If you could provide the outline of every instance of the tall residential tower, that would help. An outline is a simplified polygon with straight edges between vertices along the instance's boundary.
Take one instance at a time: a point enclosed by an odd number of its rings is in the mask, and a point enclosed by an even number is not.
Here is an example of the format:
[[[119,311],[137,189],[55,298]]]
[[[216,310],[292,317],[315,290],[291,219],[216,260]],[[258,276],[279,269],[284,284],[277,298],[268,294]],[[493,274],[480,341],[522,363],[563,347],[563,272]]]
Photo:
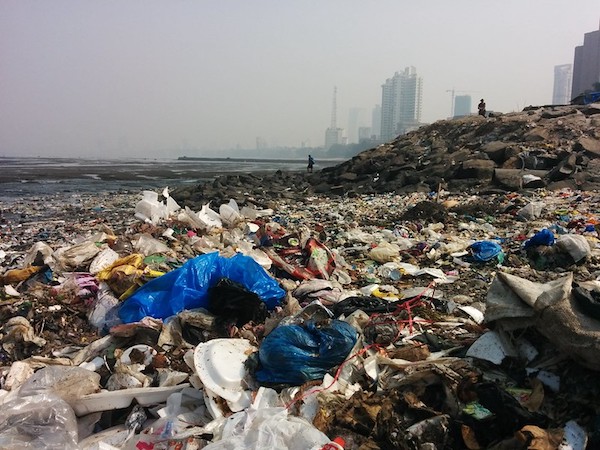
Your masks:
[[[597,89],[594,84],[600,82],[600,29],[598,30],[584,34],[584,44],[575,48],[573,70],[573,75],[571,97],[576,97],[587,91]]]
[[[396,72],[394,76],[386,80],[382,87],[381,126],[381,130],[380,139],[386,141],[393,140],[396,136],[418,128],[420,125],[422,101],[422,78],[417,76],[415,67],[406,67],[402,73]]]
[[[472,110],[472,100],[470,95],[458,95],[454,97],[454,113],[453,117],[457,118],[458,117],[462,117],[470,115]]]
[[[572,98],[571,95],[572,82],[573,66],[572,64],[564,64],[562,65],[558,65],[554,67],[554,82],[552,104],[557,105],[564,105],[569,104]]]

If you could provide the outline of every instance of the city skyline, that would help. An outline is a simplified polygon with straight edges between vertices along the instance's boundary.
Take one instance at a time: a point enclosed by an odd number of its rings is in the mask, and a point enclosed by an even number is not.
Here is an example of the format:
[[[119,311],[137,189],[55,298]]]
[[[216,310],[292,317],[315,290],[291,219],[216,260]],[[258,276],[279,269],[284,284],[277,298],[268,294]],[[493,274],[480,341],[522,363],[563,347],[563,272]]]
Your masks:
[[[485,98],[490,110],[501,112],[518,111],[529,105],[548,104],[552,94],[554,65],[572,61],[574,48],[583,44],[584,34],[597,28],[600,12],[596,0],[581,0],[576,6],[560,0],[505,1],[500,4],[483,4],[467,0],[408,3],[385,0],[376,3],[347,0],[283,2],[272,0],[217,2],[161,2],[157,0],[109,0],[102,2],[6,0],[0,3],[0,147],[0,156],[78,156],[135,157],[178,156],[184,153],[265,147],[323,146],[324,133],[330,121],[332,86],[338,86],[338,126],[344,126],[352,108],[370,111],[381,102],[381,82],[406,66],[414,66],[424,81],[421,122],[428,123],[448,118],[451,102],[449,90],[478,92],[477,98]]]

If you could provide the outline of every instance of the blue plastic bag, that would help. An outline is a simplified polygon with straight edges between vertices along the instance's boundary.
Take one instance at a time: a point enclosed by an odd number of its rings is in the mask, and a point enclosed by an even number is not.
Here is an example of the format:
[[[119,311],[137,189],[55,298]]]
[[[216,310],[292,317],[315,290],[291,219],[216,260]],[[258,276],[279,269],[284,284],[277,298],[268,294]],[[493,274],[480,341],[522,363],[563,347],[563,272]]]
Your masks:
[[[551,230],[547,229],[543,229],[538,232],[528,240],[524,243],[523,248],[526,249],[530,247],[539,246],[550,246],[554,245],[555,241],[555,236]]]
[[[500,258],[503,254],[501,246],[495,242],[491,241],[477,241],[470,245],[471,250],[473,259],[478,262],[486,262],[491,260],[494,258]]]
[[[254,375],[259,383],[301,385],[307,381],[322,379],[330,369],[340,364],[345,360],[357,341],[357,332],[350,324],[339,320],[333,320],[329,326],[318,327],[311,320],[303,325],[282,325],[273,330],[263,341],[259,349],[259,358],[261,367]]]
[[[163,319],[178,313],[183,310],[202,307],[206,308],[208,304],[208,290],[222,278],[226,278],[241,284],[247,289],[257,294],[270,311],[279,304],[286,293],[271,276],[257,263],[252,258],[239,254],[229,258],[221,257],[217,251],[190,259],[181,267],[151,281],[141,287],[123,303],[119,311],[119,316],[124,323],[136,322],[147,316]]]

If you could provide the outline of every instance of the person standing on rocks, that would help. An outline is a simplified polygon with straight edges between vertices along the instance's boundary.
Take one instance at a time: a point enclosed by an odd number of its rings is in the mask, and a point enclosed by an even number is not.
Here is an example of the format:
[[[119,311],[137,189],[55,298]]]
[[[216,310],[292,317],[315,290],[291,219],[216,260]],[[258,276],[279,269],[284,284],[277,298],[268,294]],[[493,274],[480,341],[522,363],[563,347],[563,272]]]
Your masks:
[[[478,105],[478,114],[484,117],[486,117],[486,105],[484,99],[481,99],[479,104]]]
[[[308,161],[307,172],[313,173],[313,167],[315,162],[312,156],[309,153],[308,157]]]

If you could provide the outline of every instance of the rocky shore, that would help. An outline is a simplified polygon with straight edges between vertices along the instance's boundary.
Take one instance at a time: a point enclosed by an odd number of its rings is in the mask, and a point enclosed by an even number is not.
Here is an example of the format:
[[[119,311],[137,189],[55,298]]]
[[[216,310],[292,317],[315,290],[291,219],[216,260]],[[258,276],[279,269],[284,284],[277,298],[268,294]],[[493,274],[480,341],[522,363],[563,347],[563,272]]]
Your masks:
[[[207,200],[218,202],[231,198],[241,201],[245,198],[263,204],[271,199],[302,197],[313,194],[352,196],[357,194],[431,192],[443,189],[453,192],[496,193],[543,187],[553,191],[564,188],[591,190],[600,188],[600,104],[530,107],[521,112],[495,114],[491,117],[471,116],[458,119],[439,121],[402,136],[391,142],[363,152],[344,163],[310,174],[298,172],[279,172],[259,175],[231,174],[220,176],[216,180],[174,190],[172,195],[180,202],[196,206]]]

